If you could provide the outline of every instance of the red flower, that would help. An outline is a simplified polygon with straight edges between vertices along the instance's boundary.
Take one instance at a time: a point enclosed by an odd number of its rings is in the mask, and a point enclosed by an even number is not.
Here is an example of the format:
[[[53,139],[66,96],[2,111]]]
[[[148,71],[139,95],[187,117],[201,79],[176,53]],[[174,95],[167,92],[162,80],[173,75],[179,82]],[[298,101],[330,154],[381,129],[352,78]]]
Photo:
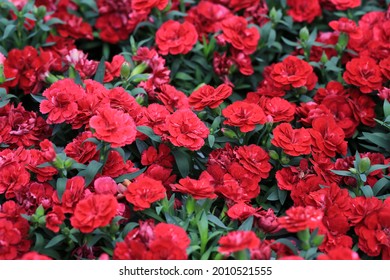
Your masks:
[[[363,33],[362,29],[358,27],[354,21],[347,18],[341,18],[337,21],[334,21],[336,20],[330,22],[329,25],[333,30],[341,32],[347,33],[351,39],[355,40],[359,40],[363,37]]]
[[[163,186],[161,181],[158,181],[143,175],[141,175],[132,183],[128,185],[127,190],[124,194],[127,201],[134,205],[134,210],[137,211],[146,209],[150,208],[151,204],[164,198],[166,194],[166,190]]]
[[[232,0],[227,3],[229,3],[229,7],[235,12],[236,12],[242,9],[246,9],[256,5],[260,1],[256,0]]]
[[[107,226],[111,221],[117,213],[117,209],[118,203],[113,195],[93,194],[78,202],[76,206],[75,210],[71,219],[71,223],[73,227],[79,229],[83,233],[89,233],[97,228]]]
[[[78,112],[78,107],[76,101],[84,97],[85,92],[82,87],[74,83],[72,79],[67,78],[59,81],[53,84],[47,89],[43,92],[43,96],[47,98],[40,103],[40,111],[44,114],[48,114],[47,123],[54,124],[66,122],[71,122],[76,116]]]
[[[180,147],[185,147],[193,151],[199,150],[204,144],[204,138],[208,137],[209,131],[205,124],[199,119],[195,113],[188,109],[183,109],[175,112],[166,119],[166,128],[169,133],[167,137],[173,145]]]
[[[329,0],[335,7],[338,10],[345,10],[355,8],[360,6],[361,4],[361,0]]]
[[[199,111],[203,110],[205,107],[209,107],[213,109],[218,107],[224,100],[232,94],[232,88],[226,84],[222,84],[215,89],[211,86],[207,85],[202,86],[191,94],[188,100],[190,106],[192,106],[194,110]]]
[[[359,238],[359,248],[369,256],[379,256],[382,252],[382,259],[390,259],[390,200],[388,197],[383,204],[383,206],[377,210],[367,215],[362,222],[355,227],[355,232]]]
[[[286,211],[286,216],[279,218],[279,222],[282,228],[284,228],[290,232],[298,232],[307,229],[313,229],[318,228],[321,224],[323,213],[322,211],[311,206],[304,207],[298,206],[300,207],[292,207]]]
[[[260,209],[257,209],[245,203],[241,202],[242,203],[233,204],[235,205],[231,206],[227,212],[227,214],[231,219],[236,220],[236,219],[241,220],[239,221],[245,220],[249,217],[255,215],[258,211]]]
[[[72,13],[69,13],[66,8],[62,8],[51,16],[56,17],[64,22],[61,24],[56,24],[55,27],[60,36],[65,38],[70,37],[76,39],[84,38],[92,40],[93,38],[92,28],[90,24],[86,22],[83,22],[83,18],[77,16]]]
[[[157,9],[162,10],[167,6],[168,2],[168,0],[132,0],[131,2],[131,6],[133,10],[140,12],[147,12],[147,14],[151,10],[156,7]]]
[[[315,95],[313,99],[315,102],[320,103],[327,97],[334,96],[345,96],[346,94],[346,90],[345,90],[343,85],[340,83],[336,81],[329,81],[331,82],[327,83],[325,88],[319,88]],[[310,102],[309,103],[305,103],[305,104],[309,104]]]
[[[8,199],[15,197],[15,191],[19,190],[30,182],[30,173],[25,169],[24,165],[14,160],[4,160],[0,156],[0,195],[5,193],[5,197]]]
[[[323,100],[321,104],[327,107],[334,117],[337,125],[343,129],[346,138],[352,137],[356,129],[359,124],[359,119],[355,116],[360,113],[357,112],[353,103],[347,96],[340,96],[334,95],[332,96],[328,96]],[[371,103],[367,101],[367,108]],[[362,95],[358,93],[359,96],[363,96]]]
[[[127,114],[121,111],[107,107],[98,110],[96,115],[91,118],[89,122],[90,127],[94,129],[94,136],[99,139],[110,143],[113,148],[121,147],[133,143],[135,140],[137,131],[136,126],[133,119]]]
[[[317,17],[321,16],[322,12],[320,7],[319,0],[287,0],[287,4],[290,8],[287,13],[292,17],[294,21],[298,22],[302,22],[306,21],[306,22],[310,23]]]
[[[281,62],[273,65],[270,75],[270,79],[274,82],[274,87],[289,89],[291,85],[291,87],[295,88],[299,88],[305,86],[309,89],[314,88],[315,82],[312,86],[312,79],[317,79],[313,71],[313,67],[309,63],[294,56],[289,56]]]
[[[235,162],[229,168],[228,173],[223,175],[223,184],[215,189],[220,193],[222,193],[225,197],[238,203],[243,202],[248,202],[253,198],[257,197],[260,192],[260,188],[258,184],[258,177],[254,177],[242,167],[242,166]]]
[[[297,156],[309,154],[311,153],[311,145],[312,143],[310,134],[308,130],[304,128],[296,129],[292,128],[291,124],[287,123],[284,123],[277,126],[273,131],[274,138],[272,139],[271,143],[276,146],[282,148],[285,153],[292,156]]]
[[[172,168],[174,160],[173,156],[171,155],[171,151],[169,147],[168,146],[164,144],[160,144],[158,148],[158,152],[153,146],[150,146],[147,150],[143,151],[142,155],[141,156],[141,163],[144,165],[148,165],[157,164],[167,168]]]
[[[222,23],[222,29],[223,33],[221,38],[232,44],[235,49],[240,50],[247,55],[251,54],[256,51],[259,39],[260,39],[260,35],[256,27],[247,27],[248,23],[244,17],[236,16],[232,16],[225,19]]]
[[[78,202],[83,198],[84,194],[85,181],[83,177],[79,176],[76,176],[72,178],[67,180],[65,189],[60,202],[57,193],[54,194],[53,200],[59,204],[61,204],[62,208],[65,213],[73,213],[75,207]]]
[[[253,231],[230,231],[227,235],[220,238],[219,243],[220,247],[218,248],[218,252],[226,255],[230,255],[232,253],[240,251],[247,249],[253,249],[257,248],[260,244],[260,240]]]
[[[160,89],[161,91],[162,92],[158,93],[157,98],[165,105],[166,109],[172,113],[177,109],[185,109],[189,108],[187,96],[182,92],[178,90],[174,87],[168,84],[163,84]]]
[[[1,246],[0,255],[0,260],[11,260],[16,258],[18,254],[18,246],[22,239],[22,237],[20,231],[16,228],[15,228],[13,223],[5,219],[0,218],[0,242]]]
[[[338,153],[345,155],[347,151],[347,143],[348,142],[344,141],[345,135],[344,131],[337,125],[332,117],[321,117],[314,120],[312,124],[313,128],[309,131],[312,137],[313,151],[319,153],[323,153],[329,157],[334,157]]]
[[[94,182],[94,189],[97,194],[110,194],[115,195],[117,192],[117,185],[115,181],[110,177],[98,177]]]
[[[60,225],[62,224],[65,219],[65,216],[63,211],[62,208],[56,205],[53,207],[53,211],[49,212],[46,216],[46,228],[56,233],[58,233],[60,229]]]
[[[252,94],[248,94],[246,99],[248,103],[250,98],[253,102],[258,104],[263,110],[267,118],[271,122],[291,122],[294,118],[296,105],[293,103],[291,103],[284,99],[279,97],[268,98],[264,96],[257,95],[256,92]]]
[[[200,175],[199,180],[192,179],[188,177],[179,180],[179,184],[172,184],[171,187],[174,191],[176,191],[190,195],[197,200],[200,199],[205,199],[207,198],[212,199],[216,198],[216,194],[214,192],[214,188],[211,182],[213,180],[210,174],[208,174],[206,170]]]
[[[263,210],[258,212],[256,215],[256,224],[263,232],[268,233],[273,233],[278,232],[281,228],[278,219],[275,214],[271,207],[267,211]]]
[[[272,168],[271,164],[269,162],[269,156],[267,152],[257,145],[252,144],[248,146],[241,146],[234,152],[239,160],[239,164],[252,175],[255,177],[265,179],[269,177],[269,173]]]
[[[316,258],[319,260],[360,260],[359,254],[349,248],[341,247],[337,247],[327,252],[327,254],[321,255]]]
[[[255,104],[249,103],[242,101],[237,101],[222,110],[222,114],[226,119],[223,123],[232,126],[239,127],[241,132],[248,132],[254,130],[256,125],[260,124],[264,124],[266,121],[266,117],[263,110],[259,106]]]
[[[120,76],[120,72],[122,64],[125,62],[125,58],[121,55],[115,55],[112,59],[111,63],[106,61],[105,64],[105,71],[104,78],[103,82],[106,83],[111,81],[115,78]]]
[[[150,104],[144,112],[144,115],[148,121],[148,126],[152,128],[154,132],[158,135],[162,135],[164,133],[165,121],[165,120],[170,114],[166,107],[162,105],[155,103],[151,104]]]
[[[98,159],[99,151],[96,150],[97,145],[91,142],[87,141],[84,140],[86,140],[93,137],[93,133],[89,131],[85,131],[72,140],[74,141],[67,144],[64,150],[64,151],[67,156],[72,158],[78,162],[84,164],[92,160],[97,159]]]
[[[38,52],[33,46],[26,46],[23,50],[13,49],[9,51],[8,56],[4,63],[4,74],[7,79],[15,78],[6,82],[1,86],[10,87],[15,87],[17,86],[24,91],[24,94],[37,94],[42,88],[44,79],[49,70],[50,66],[54,61],[54,58],[50,52],[42,51],[38,54]]]
[[[168,20],[162,24],[156,33],[156,43],[160,53],[164,55],[170,54],[174,55],[181,54],[185,54],[191,51],[193,47],[197,41],[198,35],[194,25],[188,22],[181,23],[177,21],[172,20]]]
[[[146,222],[140,222],[140,227],[132,230],[128,233],[123,242],[117,242],[114,251],[114,259],[119,259],[124,260],[128,259],[135,260],[137,259],[142,260],[149,260],[153,259],[158,260],[182,260],[187,259],[186,250],[190,243],[190,241],[184,229],[178,226],[171,224],[161,223],[154,227],[154,222],[150,220]]]
[[[388,57],[380,61],[379,65],[382,72],[385,77],[390,80],[390,57]]]
[[[221,28],[221,22],[228,17],[232,15],[230,10],[224,6],[219,4],[213,3],[209,1],[201,1],[196,5],[195,5],[188,11],[187,16],[184,20],[191,22],[196,28],[199,35],[199,39],[202,43],[203,37],[209,34],[218,32]]]
[[[176,225],[163,223],[160,223],[154,227],[154,236],[156,239],[169,240],[175,244],[175,246],[183,250],[187,250],[186,249],[190,244],[190,240],[188,236],[183,228]]]
[[[51,260],[53,259],[45,255],[40,254],[34,251],[30,251],[32,252],[25,253],[20,259],[21,260]]]
[[[51,129],[42,117],[38,117],[35,112],[26,111],[20,102],[16,108],[12,105],[7,105],[0,109],[0,139],[12,148],[17,148],[21,146],[27,147],[36,146],[48,135],[51,135]]]
[[[348,83],[359,87],[361,92],[367,94],[382,87],[382,76],[380,67],[377,65],[375,60],[369,57],[360,57],[353,59],[346,64],[346,70],[343,75],[344,80]]]

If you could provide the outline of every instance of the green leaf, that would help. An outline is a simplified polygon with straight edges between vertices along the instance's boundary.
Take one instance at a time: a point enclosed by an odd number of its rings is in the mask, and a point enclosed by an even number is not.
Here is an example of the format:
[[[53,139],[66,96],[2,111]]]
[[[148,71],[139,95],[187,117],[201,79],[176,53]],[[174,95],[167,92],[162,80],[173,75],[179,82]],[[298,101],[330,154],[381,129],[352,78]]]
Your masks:
[[[48,242],[44,248],[47,249],[53,247],[61,242],[66,239],[66,236],[61,234],[59,235],[58,235],[53,238]]]
[[[292,242],[292,241],[286,238],[280,238],[282,239],[278,239],[272,244],[279,243],[280,243],[288,247],[294,254],[294,255],[298,255],[298,251],[296,247]]]
[[[135,88],[131,90],[131,91],[132,96],[135,96],[141,94],[146,94],[146,93],[145,89],[141,88]]]
[[[62,196],[66,188],[67,178],[58,178],[56,184],[56,188],[58,197],[60,201],[62,200]]]
[[[384,164],[375,164],[377,165],[372,165],[367,172],[367,174],[369,174],[377,170],[389,168],[387,167],[390,167],[390,164],[382,165]]]
[[[78,176],[83,176],[85,179],[85,186],[90,186],[88,185],[92,182],[96,175],[99,171],[102,168],[103,164],[97,161],[94,160],[90,162],[85,170],[80,171],[78,174]]]
[[[126,225],[122,231],[121,235],[122,235],[123,238],[125,238],[128,233],[132,230],[138,226],[139,226],[139,224],[134,222],[131,222],[127,224]]]
[[[118,147],[119,148],[112,148],[112,150],[114,150],[118,152],[122,158],[125,164],[126,162],[126,156],[124,150],[122,148]]]
[[[278,194],[279,200],[282,205],[285,203],[288,193],[287,191],[279,189],[280,188],[277,188],[278,192]]]
[[[253,216],[251,216],[247,218],[241,225],[238,229],[239,230],[248,231],[252,230],[253,223],[254,219]]]
[[[208,135],[208,140],[210,148],[212,148],[214,146],[215,140],[215,136],[211,134]]]
[[[142,213],[150,217],[155,219],[156,220],[162,222],[166,222],[150,208],[148,209],[146,209],[142,211]]]
[[[383,107],[384,115],[386,119],[389,115],[390,117],[390,104],[388,100],[386,99],[385,99]]]
[[[365,197],[373,197],[374,195],[373,191],[371,187],[367,185],[361,187],[360,188],[362,191]]]
[[[343,176],[354,177],[354,176],[350,171],[338,170],[329,170],[332,172],[338,175]]]
[[[4,31],[3,35],[0,40],[4,40],[12,33],[13,33],[16,28],[16,25],[12,24],[11,25],[7,25]]]
[[[172,153],[175,159],[176,163],[176,164],[181,175],[184,178],[188,176],[190,169],[190,160],[189,155],[185,152],[182,150],[178,149],[176,150],[172,150]]]
[[[115,182],[120,183],[121,183],[126,179],[131,180],[137,177],[143,173],[146,169],[148,167],[145,167],[133,173],[123,174],[125,175],[120,176],[115,179]]]
[[[137,131],[138,131],[146,135],[152,140],[159,143],[161,142],[161,137],[155,134],[152,128],[147,126],[137,126]]]
[[[387,180],[389,179],[382,177],[384,178],[379,179],[375,184],[372,189],[373,193],[375,196],[380,193],[383,188],[387,188],[390,187],[390,180]]]
[[[178,72],[175,76],[175,78],[180,80],[187,81],[192,81],[195,79],[186,73],[184,72]]]
[[[214,224],[219,227],[227,230],[231,228],[226,227],[223,223],[219,218],[212,214],[208,214],[210,215],[207,215],[208,220]]]
[[[36,101],[39,103],[40,103],[44,100],[46,100],[46,98],[42,96],[38,95],[31,94],[30,96]]]
[[[197,223],[200,236],[201,246],[201,254],[203,254],[206,248],[206,247],[208,240],[208,219],[206,214],[205,211],[202,211],[198,220]]]
[[[105,70],[105,61],[104,57],[102,57],[98,65],[96,73],[94,77],[94,80],[100,83],[103,83]]]

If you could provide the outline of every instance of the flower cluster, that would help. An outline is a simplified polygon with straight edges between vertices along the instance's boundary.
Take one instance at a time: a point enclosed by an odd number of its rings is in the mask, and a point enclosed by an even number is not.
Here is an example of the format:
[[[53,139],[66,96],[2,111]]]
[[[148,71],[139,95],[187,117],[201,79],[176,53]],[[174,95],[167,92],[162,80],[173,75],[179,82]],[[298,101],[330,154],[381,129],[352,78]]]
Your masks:
[[[0,8],[0,209],[0,259],[86,259],[147,260],[219,259],[288,260],[390,259],[390,40],[390,8],[385,1],[347,0],[228,1],[108,0],[86,1],[60,0],[4,0]]]

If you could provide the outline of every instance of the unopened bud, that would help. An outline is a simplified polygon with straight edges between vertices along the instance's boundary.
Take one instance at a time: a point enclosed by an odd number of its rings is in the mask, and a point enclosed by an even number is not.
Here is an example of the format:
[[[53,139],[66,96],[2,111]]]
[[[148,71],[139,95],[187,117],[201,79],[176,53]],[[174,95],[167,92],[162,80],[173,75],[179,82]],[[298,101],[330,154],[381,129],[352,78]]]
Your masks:
[[[301,29],[299,33],[299,37],[301,41],[305,42],[306,41],[309,39],[309,29],[308,31],[307,27],[305,27]]]
[[[359,163],[359,169],[360,173],[364,173],[364,172],[368,171],[371,165],[371,162],[369,158],[367,157],[365,157],[361,159]]]
[[[279,158],[279,156],[277,152],[273,150],[270,150],[269,153],[270,158],[276,160],[280,159]]]
[[[130,76],[131,70],[131,66],[128,62],[124,62],[121,67],[120,73],[122,78],[126,79]]]

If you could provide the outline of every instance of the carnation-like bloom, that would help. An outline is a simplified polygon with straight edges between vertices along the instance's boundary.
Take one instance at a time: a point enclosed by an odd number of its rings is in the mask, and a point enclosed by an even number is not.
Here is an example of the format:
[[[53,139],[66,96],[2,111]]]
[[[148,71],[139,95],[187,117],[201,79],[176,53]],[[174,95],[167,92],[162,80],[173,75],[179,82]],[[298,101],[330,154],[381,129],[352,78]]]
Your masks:
[[[287,0],[287,4],[290,8],[287,12],[293,19],[294,21],[298,22],[302,22],[306,21],[306,22],[310,23],[317,17],[321,16],[322,12],[321,7],[319,3],[319,0]]]
[[[166,194],[166,191],[161,181],[155,180],[145,175],[141,175],[132,183],[128,185],[126,192],[124,194],[127,201],[134,205],[134,210],[139,211],[137,210],[142,210],[150,208],[151,203],[158,201],[164,198]]]
[[[343,75],[344,80],[348,83],[359,87],[361,92],[367,94],[382,87],[382,76],[380,67],[377,64],[375,60],[369,57],[360,57],[353,59],[346,64],[346,70]]]
[[[256,27],[247,27],[248,23],[244,17],[236,16],[231,16],[227,18],[222,22],[222,32],[223,30],[222,38],[228,42],[231,43],[234,48],[241,51],[247,55],[251,54],[256,51],[259,39],[260,39],[260,35]]]
[[[40,103],[40,111],[44,114],[48,114],[47,123],[52,124],[56,124],[66,122],[71,122],[76,116],[78,112],[78,107],[76,101],[84,97],[85,92],[81,86],[75,84],[73,80],[68,78],[66,79],[60,80],[53,84],[47,89],[43,92],[43,96],[47,98]]]
[[[98,111],[96,115],[91,118],[89,122],[90,127],[94,129],[94,136],[99,139],[110,143],[113,148],[121,147],[133,143],[135,140],[137,131],[135,123],[133,119],[130,115],[119,110],[113,109],[109,107],[105,107]]]
[[[209,135],[209,131],[205,124],[199,119],[195,113],[188,109],[183,109],[175,112],[166,119],[166,129],[169,133],[168,138],[174,146],[185,147],[193,151],[198,150],[205,144],[204,139]]]
[[[76,206],[75,210],[71,219],[71,223],[73,227],[78,229],[84,233],[89,233],[97,228],[107,226],[115,216],[117,211],[117,207],[118,203],[116,199],[113,195],[93,194],[80,201]]]
[[[242,231],[230,231],[227,235],[220,238],[219,243],[220,247],[218,249],[219,252],[226,255],[247,249],[254,249],[260,245],[260,240],[253,231]]]
[[[241,101],[237,101],[225,108],[222,112],[223,116],[227,119],[223,123],[232,126],[239,127],[241,132],[247,132],[251,131],[255,129],[256,125],[260,124],[264,124],[266,121],[266,117],[263,110],[258,105]]]
[[[188,177],[179,180],[179,184],[172,184],[171,186],[173,190],[178,192],[185,193],[190,195],[196,199],[203,199],[207,198],[212,199],[216,198],[216,194],[214,192],[214,188],[211,182],[213,180],[210,174],[209,175],[207,171],[203,171],[199,179],[199,180],[192,179]]]
[[[215,88],[209,85],[205,85],[201,87],[195,91],[191,94],[188,100],[189,101],[189,105],[193,107],[197,111],[202,111],[205,107],[209,107],[213,109],[218,107],[224,100],[232,94],[232,88],[225,84],[223,84]]]
[[[305,86],[311,89],[312,79],[317,79],[313,71],[313,67],[309,63],[294,56],[289,56],[281,62],[273,65],[270,75],[270,77],[274,83],[274,86],[280,88],[285,88],[289,89],[290,86],[294,88],[299,88]]]
[[[277,126],[273,131],[274,138],[272,139],[271,143],[276,146],[282,148],[285,153],[292,156],[298,156],[312,153],[311,152],[311,145],[312,143],[310,134],[308,130],[304,128],[296,129],[292,128],[291,124],[287,123],[284,123]]]
[[[159,52],[164,55],[170,54],[174,55],[181,54],[185,54],[192,50],[197,41],[198,35],[194,25],[188,22],[181,23],[177,21],[172,20],[168,20],[162,24],[156,33],[156,43],[159,49]]]
[[[347,143],[344,139],[345,135],[344,131],[337,125],[333,117],[319,117],[313,121],[312,125],[313,127],[310,131],[312,138],[313,151],[317,153],[323,153],[329,157],[334,157],[338,153],[345,155],[347,151]]]
[[[315,208],[311,206],[304,207],[300,206],[298,207],[292,207],[286,211],[286,216],[279,218],[279,222],[282,228],[284,228],[290,232],[298,232],[307,229],[314,229],[320,226],[322,221],[323,216],[323,212],[319,209]]]

